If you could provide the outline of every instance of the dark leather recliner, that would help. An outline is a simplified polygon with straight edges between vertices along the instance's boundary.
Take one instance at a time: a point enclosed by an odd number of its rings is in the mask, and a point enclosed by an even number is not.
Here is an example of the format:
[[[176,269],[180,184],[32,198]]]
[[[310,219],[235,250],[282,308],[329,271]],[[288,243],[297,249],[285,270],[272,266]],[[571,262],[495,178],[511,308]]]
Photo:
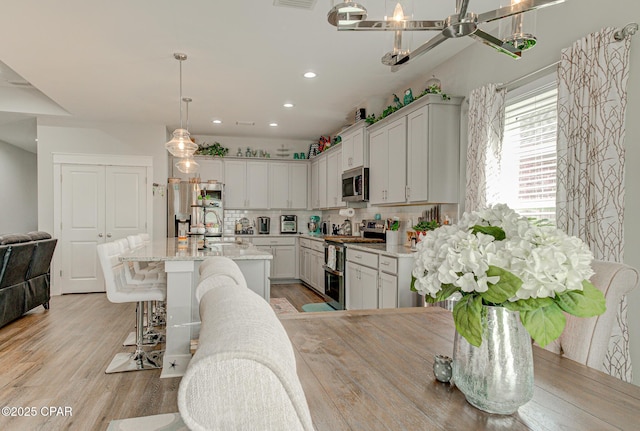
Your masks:
[[[20,317],[25,313],[41,304],[48,310],[50,295],[50,265],[57,241],[45,232],[31,232],[27,234],[13,234],[0,236],[0,327]]]

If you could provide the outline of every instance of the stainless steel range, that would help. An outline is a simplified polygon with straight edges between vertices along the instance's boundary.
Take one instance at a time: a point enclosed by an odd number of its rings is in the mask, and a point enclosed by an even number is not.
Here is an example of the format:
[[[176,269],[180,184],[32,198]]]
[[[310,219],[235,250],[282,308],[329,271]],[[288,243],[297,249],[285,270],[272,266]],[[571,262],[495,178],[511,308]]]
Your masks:
[[[347,244],[354,243],[385,243],[385,228],[383,222],[379,220],[363,220],[360,229],[362,236],[324,236],[325,242],[324,246],[325,252],[324,264],[323,266],[325,273],[325,298],[332,307],[338,310],[345,310],[345,286],[346,252]]]

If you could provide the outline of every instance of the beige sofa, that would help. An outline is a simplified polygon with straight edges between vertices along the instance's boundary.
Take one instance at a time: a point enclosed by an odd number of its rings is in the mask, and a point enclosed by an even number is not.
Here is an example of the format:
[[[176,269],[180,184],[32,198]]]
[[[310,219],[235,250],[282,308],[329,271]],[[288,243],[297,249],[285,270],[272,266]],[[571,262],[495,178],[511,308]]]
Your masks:
[[[294,352],[286,332],[269,304],[248,288],[238,266],[230,259],[216,256],[207,261],[206,270],[196,292],[200,305],[201,327],[198,349],[192,359],[181,381],[178,394],[179,411],[186,425],[193,430],[312,430],[313,426],[305,396],[297,375]]]

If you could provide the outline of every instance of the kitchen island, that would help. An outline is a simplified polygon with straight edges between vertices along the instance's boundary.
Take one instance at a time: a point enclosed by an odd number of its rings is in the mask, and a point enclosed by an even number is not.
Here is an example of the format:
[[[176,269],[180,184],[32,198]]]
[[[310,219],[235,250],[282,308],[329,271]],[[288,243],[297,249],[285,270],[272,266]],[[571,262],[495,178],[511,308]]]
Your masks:
[[[211,256],[225,256],[235,261],[241,269],[249,287],[268,302],[270,298],[270,266],[273,255],[245,242],[239,244],[232,242],[209,243],[208,248],[200,251],[194,238],[190,238],[187,246],[179,246],[177,238],[162,238],[153,241],[141,247],[124,254],[119,258],[123,261],[156,262],[164,262],[165,270],[167,274],[167,299],[166,344],[161,377],[178,377],[183,375],[191,358],[190,348],[191,340],[198,338],[200,326],[199,308],[194,290],[199,282],[199,267],[201,262]]]

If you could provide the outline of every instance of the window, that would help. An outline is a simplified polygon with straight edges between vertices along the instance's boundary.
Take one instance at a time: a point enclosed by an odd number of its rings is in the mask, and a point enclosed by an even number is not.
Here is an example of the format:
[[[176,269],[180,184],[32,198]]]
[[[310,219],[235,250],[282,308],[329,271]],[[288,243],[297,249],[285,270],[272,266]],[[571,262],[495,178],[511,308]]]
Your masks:
[[[505,124],[503,144],[502,148],[500,201],[505,203],[524,216],[539,219],[547,219],[555,223],[556,168],[557,160],[556,140],[557,124],[557,84],[553,82],[524,93],[516,94],[508,94],[505,109]]]

